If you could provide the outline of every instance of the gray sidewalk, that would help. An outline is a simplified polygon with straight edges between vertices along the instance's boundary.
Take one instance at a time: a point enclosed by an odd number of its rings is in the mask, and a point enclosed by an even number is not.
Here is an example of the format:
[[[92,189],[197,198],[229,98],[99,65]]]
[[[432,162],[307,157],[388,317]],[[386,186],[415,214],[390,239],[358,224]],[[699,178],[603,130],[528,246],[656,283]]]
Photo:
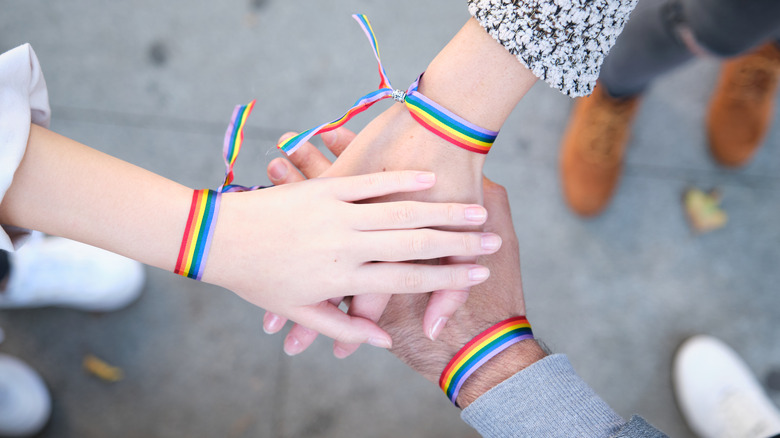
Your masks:
[[[671,390],[670,365],[676,345],[694,333],[714,334],[733,346],[762,378],[780,366],[780,136],[780,118],[754,163],[739,172],[718,168],[708,156],[703,129],[704,112],[719,68],[716,60],[700,60],[660,80],[643,101],[620,189],[607,214],[586,222],[571,215],[562,201],[557,164],[558,145],[573,101],[540,83],[525,98],[510,119],[488,159],[485,174],[509,189],[521,246],[527,305],[536,333],[554,351],[567,353],[581,375],[625,418],[636,412],[674,437],[692,436],[678,413]],[[277,155],[274,141],[285,131],[306,129],[340,114],[358,97],[376,88],[378,81],[373,57],[363,34],[349,16],[354,12],[367,13],[373,22],[385,65],[396,86],[409,84],[468,17],[464,1],[430,0],[316,2],[269,0],[132,2],[5,0],[0,1],[0,52],[30,41],[40,58],[50,91],[54,130],[192,187],[215,186],[225,172],[220,156],[223,133],[234,105],[258,98],[236,171],[238,184],[266,183],[264,166]],[[0,351],[19,356],[40,371],[54,395],[54,416],[42,437],[431,437],[476,436],[438,389],[384,351],[364,346],[355,356],[343,361],[331,357],[330,343],[321,338],[310,351],[292,359],[282,353],[282,335],[266,336],[260,327],[263,312],[225,291],[149,268],[146,291],[139,302],[114,314],[94,315],[59,309],[0,312],[0,325],[7,335]],[[721,188],[730,218],[726,228],[699,237],[691,233],[682,213],[681,196],[689,185]],[[126,378],[109,385],[83,373],[80,362],[88,352],[123,368]],[[389,105],[381,103],[348,125],[355,131]]]

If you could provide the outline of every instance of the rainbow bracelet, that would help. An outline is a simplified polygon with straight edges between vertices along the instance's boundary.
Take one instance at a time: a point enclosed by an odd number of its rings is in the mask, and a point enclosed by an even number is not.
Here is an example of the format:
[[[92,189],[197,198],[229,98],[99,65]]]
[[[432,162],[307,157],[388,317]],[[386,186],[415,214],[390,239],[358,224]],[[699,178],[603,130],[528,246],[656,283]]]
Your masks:
[[[439,380],[439,385],[453,404],[457,405],[458,394],[463,384],[475,371],[489,360],[510,346],[522,340],[533,339],[533,335],[530,324],[525,316],[517,316],[497,323],[477,336],[460,349],[444,369]]]
[[[381,61],[377,41],[370,23],[366,16],[357,14],[352,16],[359,24],[368,38],[377,61],[380,78],[379,89],[360,98],[355,103],[346,113],[337,119],[303,132],[280,143],[276,146],[288,155],[294,153],[296,149],[314,136],[340,127],[356,115],[364,111],[377,102],[384,99],[391,98],[405,105],[414,119],[428,130],[447,141],[459,147],[476,153],[487,154],[499,133],[485,129],[471,123],[449,111],[417,91],[422,74],[417,79],[406,91],[393,89]]]
[[[222,186],[217,191],[205,189],[199,190],[194,190],[191,205],[174,273],[200,281],[204,271],[217,221],[222,193],[248,191],[260,189],[262,186],[245,187],[232,184],[234,177],[233,167],[240,151],[243,140],[243,129],[247,119],[255,104],[254,100],[248,104],[236,106],[226,133],[223,148],[223,156],[226,167],[226,175]]]
[[[197,280],[201,279],[215,228],[221,199],[221,193],[211,190],[194,190],[190,211],[174,273]]]

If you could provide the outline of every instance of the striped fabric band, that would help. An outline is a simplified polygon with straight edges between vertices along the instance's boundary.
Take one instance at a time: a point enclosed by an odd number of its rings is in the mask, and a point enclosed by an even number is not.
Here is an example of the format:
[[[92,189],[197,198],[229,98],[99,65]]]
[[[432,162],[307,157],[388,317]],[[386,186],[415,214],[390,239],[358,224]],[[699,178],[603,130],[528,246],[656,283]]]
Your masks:
[[[260,186],[246,187],[232,184],[234,177],[233,168],[239,154],[243,140],[243,129],[247,119],[255,104],[254,100],[248,104],[236,106],[225,135],[223,150],[223,156],[226,167],[226,175],[222,186],[217,191],[204,189],[194,191],[191,205],[174,273],[197,280],[202,278],[218,216],[222,193],[249,191],[264,188]]]
[[[211,190],[194,190],[190,210],[174,273],[197,280],[201,279],[215,228],[220,204],[221,193]]]
[[[530,324],[525,316],[517,316],[498,323],[483,332],[466,344],[452,359],[444,369],[439,380],[439,385],[453,404],[457,405],[457,397],[460,389],[469,376],[489,360],[513,344],[526,339],[534,339]]]
[[[361,27],[368,38],[377,61],[380,78],[379,89],[361,98],[341,117],[328,123],[323,124],[292,137],[278,144],[278,148],[288,155],[294,153],[296,149],[316,135],[335,129],[343,125],[357,114],[364,111],[377,102],[391,97],[400,102],[404,102],[414,119],[424,127],[445,140],[457,146],[473,152],[486,154],[497,137],[498,133],[477,126],[452,113],[423,95],[418,90],[419,82],[422,75],[412,84],[406,92],[393,89],[382,64],[376,39],[370,22],[365,15],[352,15]]]
[[[243,129],[247,119],[254,107],[256,101],[254,100],[246,105],[239,105],[235,107],[231,120],[226,132],[223,149],[223,154],[226,167],[226,176],[222,187],[230,185],[234,178],[233,168],[240,151],[243,140]],[[220,192],[224,191],[220,188]]]

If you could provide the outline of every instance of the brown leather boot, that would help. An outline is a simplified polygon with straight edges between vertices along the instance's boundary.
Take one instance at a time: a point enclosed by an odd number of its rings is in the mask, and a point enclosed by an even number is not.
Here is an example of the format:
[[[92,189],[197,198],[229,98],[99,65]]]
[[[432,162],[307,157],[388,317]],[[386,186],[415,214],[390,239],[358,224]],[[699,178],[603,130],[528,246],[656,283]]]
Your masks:
[[[707,125],[711,154],[721,164],[727,166],[741,166],[750,160],[762,142],[769,128],[772,118],[775,94],[780,76],[780,48],[772,42],[746,55],[724,62],[719,82],[710,105]]]
[[[622,169],[622,161],[630,133],[630,127],[639,105],[639,97],[616,99],[609,96],[602,86],[598,85],[591,96],[578,99],[575,103],[563,141],[561,155],[561,173],[563,190],[567,203],[573,211],[582,216],[593,216],[599,214],[608,204],[617,185]]]

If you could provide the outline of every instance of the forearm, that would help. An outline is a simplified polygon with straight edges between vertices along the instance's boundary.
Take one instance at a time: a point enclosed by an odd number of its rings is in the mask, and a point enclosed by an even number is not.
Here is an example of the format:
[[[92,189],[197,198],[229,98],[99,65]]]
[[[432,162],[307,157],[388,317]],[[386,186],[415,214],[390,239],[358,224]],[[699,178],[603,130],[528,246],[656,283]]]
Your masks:
[[[536,77],[502,46],[487,34],[485,30],[472,17],[429,65],[420,86],[421,93],[463,118],[484,128],[495,131],[499,130],[514,108],[536,81]]]
[[[173,270],[191,201],[191,190],[165,178],[87,147],[36,125],[32,125],[25,155],[14,176],[13,182],[0,205],[0,223],[34,229],[80,241],[109,250],[166,270]]]

